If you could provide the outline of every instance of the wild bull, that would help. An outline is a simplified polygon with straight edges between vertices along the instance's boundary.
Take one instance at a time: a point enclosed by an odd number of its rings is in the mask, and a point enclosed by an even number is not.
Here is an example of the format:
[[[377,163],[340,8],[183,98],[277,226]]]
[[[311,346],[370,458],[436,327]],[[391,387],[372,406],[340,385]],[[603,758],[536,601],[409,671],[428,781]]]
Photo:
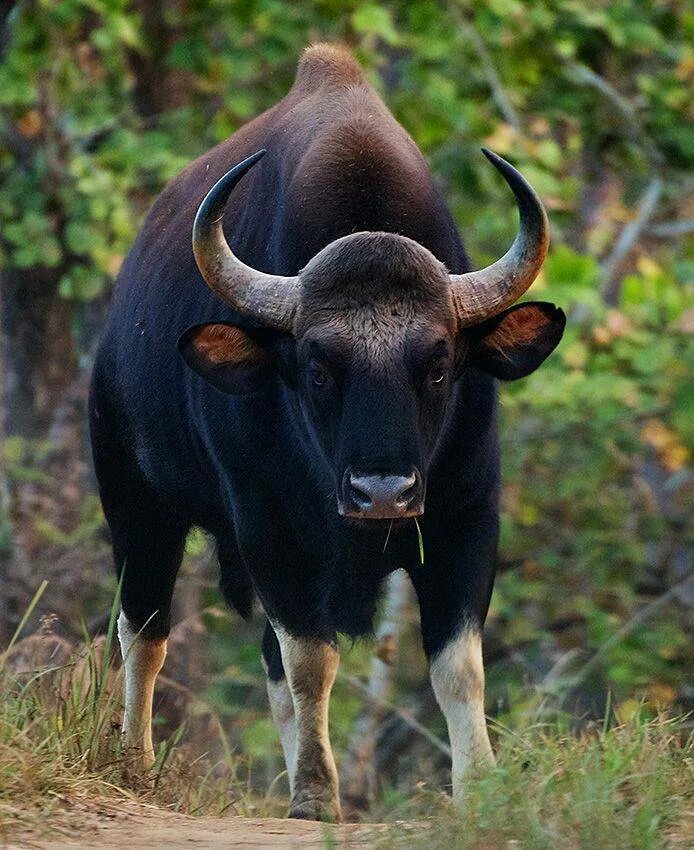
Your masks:
[[[96,358],[90,403],[93,456],[122,590],[119,636],[126,668],[124,738],[143,771],[153,763],[151,716],[154,679],[164,663],[173,589],[188,529],[198,525],[217,538],[223,595],[245,617],[257,595],[268,620],[262,645],[271,710],[279,730],[291,785],[291,817],[339,818],[338,778],[328,736],[328,700],[338,665],[336,633],[368,634],[381,586],[389,571],[405,568],[420,600],[422,634],[435,694],[446,718],[451,742],[453,798],[461,798],[465,774],[494,760],[484,720],[481,633],[492,590],[498,527],[499,458],[496,379],[511,380],[532,373],[558,344],[566,321],[562,311],[547,303],[514,304],[535,279],[548,249],[548,223],[542,203],[523,177],[503,158],[484,152],[514,192],[520,213],[519,233],[506,255],[486,268],[473,272],[455,224],[416,145],[390,114],[346,49],[320,44],[304,52],[293,87],[283,100],[187,167],[159,196],[121,270],[108,323]],[[416,517],[423,537],[425,564],[420,564]]]

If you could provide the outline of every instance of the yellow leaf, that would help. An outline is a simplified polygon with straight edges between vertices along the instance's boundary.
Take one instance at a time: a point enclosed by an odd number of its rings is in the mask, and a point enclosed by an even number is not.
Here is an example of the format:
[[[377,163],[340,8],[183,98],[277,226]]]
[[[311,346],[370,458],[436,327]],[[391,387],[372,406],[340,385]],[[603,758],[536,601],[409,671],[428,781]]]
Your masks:
[[[495,129],[492,134],[485,139],[485,144],[490,148],[501,155],[508,154],[513,148],[517,140],[518,134],[514,127],[509,124],[501,122]]]
[[[20,133],[26,137],[31,138],[35,137],[40,132],[42,125],[42,121],[40,113],[35,109],[31,109],[24,113],[17,121],[17,127]]]
[[[593,328],[592,334],[596,343],[601,346],[608,346],[612,340],[612,335],[605,326],[600,325]]]
[[[537,508],[533,505],[523,505],[519,512],[519,520],[523,525],[530,526],[535,524],[538,519],[538,513]]]
[[[641,708],[641,701],[631,698],[620,703],[616,708],[616,714],[622,724],[627,723],[637,715]]]
[[[569,368],[580,370],[584,368],[588,358],[588,352],[584,343],[578,340],[576,340],[571,343],[563,347],[561,351],[561,355],[563,360]]]
[[[637,261],[637,267],[640,274],[647,278],[654,278],[659,276],[662,271],[660,266],[651,258],[647,256],[641,256]]]
[[[653,682],[648,686],[647,693],[647,699],[649,706],[656,709],[668,707],[674,703],[678,695],[676,690],[672,687],[663,683]]]
[[[680,441],[678,435],[659,419],[651,418],[643,426],[641,434],[642,440],[654,450],[662,464],[671,472],[676,472],[684,467],[689,457],[688,449]]]
[[[120,254],[111,254],[108,259],[107,264],[108,272],[114,279],[120,270],[124,257]]]
[[[533,135],[538,137],[549,135],[551,129],[547,120],[542,117],[537,117],[530,122],[530,130]]]
[[[675,72],[678,79],[684,82],[694,81],[694,55],[690,52],[686,52],[683,58],[677,67]]]

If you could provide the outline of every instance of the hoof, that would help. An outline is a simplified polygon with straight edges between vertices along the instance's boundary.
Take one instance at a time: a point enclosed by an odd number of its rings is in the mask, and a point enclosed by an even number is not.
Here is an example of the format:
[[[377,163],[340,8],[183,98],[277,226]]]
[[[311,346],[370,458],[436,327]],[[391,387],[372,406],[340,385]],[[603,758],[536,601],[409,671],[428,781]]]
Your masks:
[[[332,799],[323,799],[315,797],[300,798],[298,794],[292,801],[289,814],[290,818],[336,823],[341,821],[341,811],[338,803]]]
[[[122,751],[121,774],[121,779],[124,785],[134,790],[147,790],[153,787],[154,779],[152,772],[154,761],[153,755],[136,748],[127,748]]]
[[[124,766],[121,771],[121,781],[124,787],[128,788],[133,791],[146,791],[151,790],[154,786],[154,776],[134,770],[129,766]]]

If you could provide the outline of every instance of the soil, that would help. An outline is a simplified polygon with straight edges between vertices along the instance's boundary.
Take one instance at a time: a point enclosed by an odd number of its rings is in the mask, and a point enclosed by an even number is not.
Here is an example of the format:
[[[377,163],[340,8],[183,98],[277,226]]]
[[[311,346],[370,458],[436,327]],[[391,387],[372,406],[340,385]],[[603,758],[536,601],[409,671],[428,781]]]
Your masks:
[[[119,806],[109,805],[91,811],[82,809],[67,817],[61,815],[53,822],[39,827],[25,828],[0,843],[7,850],[85,850],[90,847],[99,850],[189,850],[193,848],[216,850],[238,847],[244,850],[311,848],[371,848],[386,828],[382,825],[354,824],[337,825],[277,818],[205,817],[195,818],[156,808],[125,803]]]

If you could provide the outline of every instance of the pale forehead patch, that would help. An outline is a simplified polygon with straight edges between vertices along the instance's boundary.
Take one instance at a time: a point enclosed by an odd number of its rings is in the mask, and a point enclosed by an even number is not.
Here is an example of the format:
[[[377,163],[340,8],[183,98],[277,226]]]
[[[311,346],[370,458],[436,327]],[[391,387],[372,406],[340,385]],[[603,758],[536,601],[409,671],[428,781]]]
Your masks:
[[[338,337],[348,345],[353,360],[378,367],[401,360],[405,352],[408,338],[426,325],[426,318],[421,304],[414,299],[400,297],[350,305],[340,310],[338,304],[324,314],[325,321],[321,323],[331,335]]]
[[[415,328],[422,321],[417,319],[417,311],[414,304],[402,300],[392,305],[368,305],[350,316],[349,322],[354,338],[354,352],[357,357],[364,357],[373,362],[384,362],[392,358],[400,358],[404,353],[407,331]]]

